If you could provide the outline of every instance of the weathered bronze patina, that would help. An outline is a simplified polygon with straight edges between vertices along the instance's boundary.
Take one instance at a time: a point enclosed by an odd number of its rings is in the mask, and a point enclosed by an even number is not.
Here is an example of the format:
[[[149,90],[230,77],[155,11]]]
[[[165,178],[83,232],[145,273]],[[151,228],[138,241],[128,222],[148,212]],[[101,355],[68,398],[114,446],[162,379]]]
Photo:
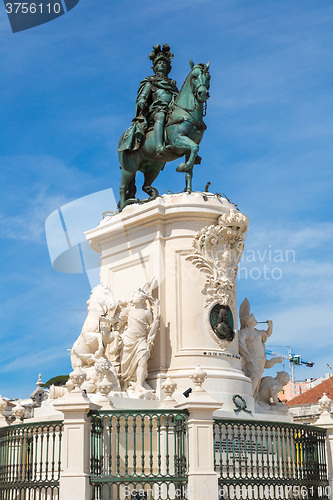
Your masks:
[[[230,342],[234,339],[235,335],[233,328],[233,320],[231,311],[228,306],[224,306],[220,304],[216,304],[213,308],[210,314],[210,323],[212,328],[214,332],[220,340],[226,340]]]
[[[146,77],[140,84],[136,104],[136,114],[129,129],[124,132],[120,139],[118,150],[122,173],[119,204],[120,210],[130,203],[140,202],[134,197],[136,192],[135,175],[138,170],[144,173],[144,184],[142,188],[150,197],[149,201],[158,195],[157,190],[151,186],[166,162],[172,161],[185,155],[185,161],[177,167],[177,171],[186,173],[186,191],[191,192],[192,186],[193,164],[200,163],[201,159],[197,154],[206,126],[203,120],[206,100],[210,97],[208,92],[210,83],[209,64],[195,64],[190,60],[191,70],[179,93],[175,81],[168,77],[171,67],[171,60],[173,56],[168,45],[164,44],[161,50],[161,45],[155,45],[149,57],[152,61],[155,75]]]

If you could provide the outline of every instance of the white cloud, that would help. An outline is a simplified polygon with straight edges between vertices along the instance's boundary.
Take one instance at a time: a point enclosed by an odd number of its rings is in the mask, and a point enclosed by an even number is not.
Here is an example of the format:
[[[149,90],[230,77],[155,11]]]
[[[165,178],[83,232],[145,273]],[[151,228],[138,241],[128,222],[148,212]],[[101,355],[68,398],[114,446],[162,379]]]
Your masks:
[[[309,250],[320,249],[321,251],[329,248],[333,243],[333,222],[329,221],[307,222],[286,220],[285,226],[281,226],[281,223],[274,224],[274,222],[267,225],[259,224],[254,227],[250,227],[246,243],[246,251],[250,248],[256,249],[260,248],[283,249],[295,250],[295,252],[303,252]]]
[[[45,243],[44,230],[44,223],[49,214],[56,209],[75,198],[85,186],[91,185],[91,177],[74,167],[68,166],[58,159],[45,155],[34,156],[26,155],[22,156],[1,157],[0,161],[4,182],[0,189],[0,194],[2,198],[0,217],[0,233],[2,238],[40,243]]]
[[[31,370],[32,368],[36,368],[40,370],[46,367],[50,363],[56,360],[63,358],[65,354],[60,348],[56,349],[41,350],[31,354],[26,354],[19,356],[17,356],[13,359],[9,361],[3,361],[0,366],[0,372],[2,373],[14,371],[19,370]]]
[[[253,230],[245,251],[245,261],[240,263],[250,271],[254,266],[261,270],[263,276],[259,279],[238,280],[238,294],[240,302],[246,295],[249,299],[254,313],[259,321],[269,318],[274,320],[274,332],[268,344],[283,346],[290,345],[310,361],[316,361],[315,377],[322,375],[323,363],[317,365],[317,358],[328,358],[333,357],[333,339],[331,332],[333,321],[332,307],[333,299],[333,264],[331,260],[331,250],[333,243],[333,222],[319,222],[306,225],[298,223],[297,228],[276,226],[261,226]],[[291,249],[295,251],[295,260],[276,262],[269,260],[269,250],[274,256],[274,250],[280,250],[284,256],[286,251]],[[271,269],[275,267],[281,269],[281,279],[275,280],[268,274],[269,279],[265,279],[263,273],[264,264]],[[260,260],[259,256],[255,262],[246,262],[247,249],[249,251],[248,256],[259,251],[261,257],[267,251],[266,259]],[[309,373],[303,376],[313,376]]]
[[[9,239],[28,241],[36,243],[45,243],[44,228],[45,219],[54,208],[62,205],[67,201],[65,197],[57,196],[47,196],[44,192],[40,192],[36,199],[30,199],[25,208],[25,214],[14,216],[7,216],[0,213],[0,229],[1,237]]]
[[[274,336],[274,342],[289,343],[291,340],[299,344],[304,345],[308,344],[308,349],[312,349],[311,344],[315,343],[315,339],[320,339],[320,344],[325,343],[326,349],[333,349],[333,338],[330,331],[327,328],[332,319],[332,313],[329,305],[330,301],[319,303],[303,303],[299,305],[291,306],[275,314],[275,323],[277,332]]]

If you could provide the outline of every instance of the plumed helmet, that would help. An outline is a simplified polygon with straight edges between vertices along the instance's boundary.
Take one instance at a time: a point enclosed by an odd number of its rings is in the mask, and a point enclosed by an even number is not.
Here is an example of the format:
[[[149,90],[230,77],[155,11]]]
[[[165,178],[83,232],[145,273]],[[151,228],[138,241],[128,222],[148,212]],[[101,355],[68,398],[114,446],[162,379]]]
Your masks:
[[[153,46],[153,51],[148,55],[149,59],[153,62],[153,66],[152,68],[154,69],[158,61],[162,59],[166,61],[168,65],[168,73],[170,72],[171,68],[171,60],[174,56],[175,55],[170,52],[170,47],[168,44],[164,43],[162,49],[159,44]]]

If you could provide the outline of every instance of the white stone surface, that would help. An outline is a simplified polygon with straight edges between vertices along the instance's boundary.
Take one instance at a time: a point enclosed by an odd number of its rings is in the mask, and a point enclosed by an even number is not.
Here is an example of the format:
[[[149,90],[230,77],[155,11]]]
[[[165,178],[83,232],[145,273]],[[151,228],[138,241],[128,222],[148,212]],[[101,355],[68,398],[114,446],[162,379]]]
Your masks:
[[[34,416],[31,418],[24,421],[27,422],[50,421],[57,420],[63,420],[63,413],[57,409],[53,406],[54,401],[49,400],[45,400],[40,407],[34,408]]]
[[[0,413],[2,413],[7,407],[7,402],[3,399],[1,395],[0,396]]]
[[[329,485],[332,493],[333,490],[333,417],[331,413],[325,408],[322,412],[318,420],[313,423],[316,427],[321,427],[326,429],[326,436],[325,440],[326,448],[326,459]]]
[[[71,362],[74,370],[83,368],[84,372],[85,380],[83,388],[89,392],[96,392],[98,383],[107,375],[109,382],[113,384],[114,389],[120,389],[118,378],[116,372],[111,363],[106,360],[105,355],[106,349],[109,343],[113,341],[112,326],[115,321],[114,315],[117,307],[117,305],[113,299],[113,295],[110,288],[104,284],[100,284],[92,290],[91,295],[87,303],[88,308],[87,316],[79,336],[73,345],[71,352]],[[101,321],[104,315],[109,315],[108,324],[101,325]]]
[[[174,397],[180,402],[185,400],[182,394],[190,385],[188,379],[197,363],[207,372],[207,391],[227,410],[233,411],[232,395],[239,394],[248,399],[248,405],[254,409],[251,382],[241,369],[241,361],[238,350],[236,284],[237,263],[242,253],[237,253],[236,260],[227,261],[228,293],[225,299],[232,312],[236,334],[234,340],[222,345],[214,337],[207,317],[212,303],[208,299],[213,296],[207,288],[207,275],[187,257],[195,252],[192,245],[196,236],[211,225],[218,233],[221,253],[235,241],[233,231],[237,233],[237,220],[241,227],[247,220],[243,215],[236,211],[234,205],[223,198],[207,193],[197,193],[166,195],[144,205],[130,205],[118,214],[105,218],[97,228],[90,230],[86,234],[92,248],[101,253],[100,280],[112,289],[114,299],[130,300],[135,290],[154,277],[157,283],[153,296],[160,300],[160,330],[157,335],[148,365],[149,374],[148,382],[155,390],[160,384],[161,376],[167,374],[178,384]],[[211,254],[212,260],[217,251],[216,247]],[[222,221],[221,215],[230,225]],[[242,228],[240,242],[244,233]]]
[[[319,399],[318,404],[319,402],[319,410],[321,414],[322,415],[328,413],[326,414],[330,414],[332,405],[332,400],[325,394],[327,393],[323,393],[323,396]]]
[[[173,397],[173,395],[177,387],[177,385],[169,376],[162,384],[162,388],[164,392],[166,395],[165,399],[162,401],[166,402],[171,403],[176,403],[176,401]]]
[[[155,298],[151,295],[151,290],[154,279],[152,279],[143,289],[139,289],[134,292],[132,300],[125,305],[121,310],[119,323],[120,341],[118,350],[114,353],[119,355],[120,366],[119,367],[119,376],[121,380],[122,391],[127,391],[135,397],[146,397],[148,392],[153,392],[146,382],[148,375],[148,361],[155,339],[160,320],[159,305],[159,300]]]
[[[16,405],[13,407],[12,412],[15,417],[16,421],[16,422],[21,421],[22,423],[25,411],[25,407],[22,406],[20,402],[21,401],[17,401]]]
[[[8,425],[8,423],[7,423],[5,418],[1,413],[0,415],[0,427],[4,427]]]
[[[290,378],[288,373],[284,371],[281,371],[277,373],[276,377],[267,376],[262,378],[259,386],[258,403],[261,405],[267,405],[273,407],[274,410],[283,411],[288,411],[288,407],[278,399],[278,394],[282,391],[284,386],[288,384]]]
[[[135,291],[131,300],[118,299],[114,301],[112,292],[109,286],[100,284],[94,288],[88,301],[88,313],[80,335],[70,351],[72,364],[74,370],[70,376],[70,389],[77,385],[90,394],[98,392],[104,396],[103,402],[107,402],[106,396],[112,390],[116,392],[128,392],[135,398],[148,398],[148,392],[153,393],[153,389],[146,382],[148,374],[147,365],[160,321],[159,299],[154,298],[151,293],[155,281],[153,277],[150,281]],[[51,394],[53,398],[62,396],[61,391],[52,388]],[[79,384],[76,384],[76,377],[82,378]]]
[[[213,433],[213,413],[220,405],[206,392],[204,388],[199,385],[199,390],[194,390],[189,396],[186,402],[175,406],[179,409],[186,409],[189,413],[187,424],[187,434],[189,462],[187,498],[190,500],[198,500],[216,498],[218,487],[218,476],[214,469],[214,447],[206,444],[214,442]]]

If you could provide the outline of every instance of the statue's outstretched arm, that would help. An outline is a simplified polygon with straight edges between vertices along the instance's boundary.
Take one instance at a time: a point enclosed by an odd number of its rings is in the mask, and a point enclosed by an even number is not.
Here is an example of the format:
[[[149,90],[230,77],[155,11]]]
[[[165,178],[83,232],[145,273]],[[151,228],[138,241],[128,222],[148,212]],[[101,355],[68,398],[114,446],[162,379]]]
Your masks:
[[[273,324],[271,320],[267,320],[268,326],[267,330],[256,330],[261,334],[262,338],[262,341],[265,343],[270,336],[272,335],[273,331]]]
[[[272,335],[273,331],[273,322],[270,320],[267,321],[268,327],[266,331],[266,336],[269,337]]]
[[[267,369],[272,368],[275,364],[280,363],[284,360],[283,359],[282,357],[275,357],[277,358],[272,358],[268,360],[266,360],[265,365],[265,369]]]

